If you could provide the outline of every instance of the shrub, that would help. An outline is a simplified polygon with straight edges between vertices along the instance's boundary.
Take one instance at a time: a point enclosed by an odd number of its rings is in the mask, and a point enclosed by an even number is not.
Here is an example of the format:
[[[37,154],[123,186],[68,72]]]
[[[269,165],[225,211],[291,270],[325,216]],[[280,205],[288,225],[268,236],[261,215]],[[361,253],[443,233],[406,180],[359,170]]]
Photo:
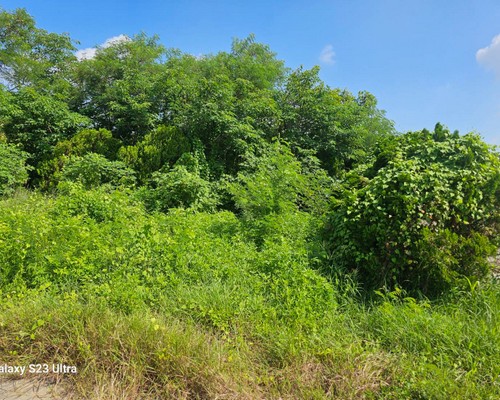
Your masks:
[[[83,156],[71,158],[62,170],[62,180],[71,181],[77,181],[82,183],[85,187],[89,188],[104,184],[110,184],[113,186],[132,186],[135,182],[135,175],[134,171],[128,168],[123,162],[117,161],[110,161],[100,154],[93,153],[89,153]]]
[[[72,216],[78,216],[90,218],[98,222],[107,221],[112,221],[122,218],[126,218],[130,211],[130,206],[135,203],[127,190],[115,190],[107,184],[93,189],[87,189],[79,182],[61,182],[58,186],[58,190],[54,208],[56,212],[53,216],[62,215],[65,217]],[[129,217],[138,218],[137,214]]]
[[[217,203],[217,197],[214,192],[212,183],[202,177],[199,163],[197,157],[189,153],[185,153],[176,164],[176,165],[167,172],[159,171],[153,173],[150,182],[151,187],[142,190],[141,195],[148,209],[165,212],[172,208],[184,208],[199,211],[209,211],[214,210]]]
[[[28,168],[25,164],[28,154],[9,144],[4,143],[0,143],[0,196],[10,194],[17,188],[25,184],[28,178]]]
[[[335,206],[330,221],[329,236],[332,261],[335,265],[349,269],[357,269],[365,283],[373,287],[400,285],[410,290],[420,290],[427,294],[440,292],[466,278],[476,280],[485,276],[488,271],[486,257],[494,249],[492,243],[498,235],[500,202],[500,160],[497,154],[475,134],[469,134],[462,137],[450,134],[439,126],[433,134],[426,131],[408,134],[396,139],[396,146],[388,146],[389,151],[381,151],[372,166],[352,175],[347,180],[349,184],[358,179],[358,187],[353,190],[349,187],[344,191],[342,199]]]
[[[121,145],[121,141],[112,137],[112,133],[105,129],[83,129],[69,139],[60,141],[55,145],[52,156],[53,158],[41,161],[37,166],[37,172],[40,177],[40,188],[45,189],[55,188],[61,176],[61,171],[71,157],[80,157],[90,153],[95,153],[103,155],[109,160],[115,160],[117,157],[117,153]]]
[[[165,166],[170,166],[180,158],[185,153],[190,151],[192,146],[185,135],[178,129],[174,127],[161,125],[157,128],[146,135],[143,140],[132,146],[125,146],[121,148],[118,154],[120,159],[136,171],[141,181],[150,177],[152,173],[159,170]]]
[[[289,148],[277,142],[266,149],[261,157],[250,158],[246,164],[246,171],[239,173],[236,182],[229,184],[229,191],[233,196],[236,205],[242,212],[245,218],[250,220],[263,218],[269,215],[291,212],[297,209],[300,193],[305,187],[305,178],[301,173],[301,165],[291,152]]]
[[[67,156],[73,155],[82,156],[88,153],[94,153],[101,154],[111,160],[116,159],[118,151],[121,145],[121,140],[112,137],[112,134],[109,130],[101,128],[102,129],[83,129],[69,139],[58,142],[55,147],[54,152],[56,156],[66,155]]]

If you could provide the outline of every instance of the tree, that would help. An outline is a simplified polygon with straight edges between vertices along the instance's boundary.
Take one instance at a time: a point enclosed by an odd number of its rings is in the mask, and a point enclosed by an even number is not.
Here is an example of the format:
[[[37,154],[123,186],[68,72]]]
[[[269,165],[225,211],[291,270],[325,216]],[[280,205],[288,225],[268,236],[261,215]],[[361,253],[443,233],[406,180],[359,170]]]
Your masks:
[[[167,60],[163,92],[165,93],[162,115],[165,124],[177,127],[192,148],[196,144],[201,144],[207,161],[214,176],[220,176],[225,173],[234,174],[239,170],[239,166],[246,154],[256,146],[260,146],[264,136],[263,130],[269,125],[269,118],[275,111],[270,90],[257,88],[250,81],[240,78],[233,80],[226,65],[217,59],[218,55],[196,60],[189,55],[178,58]]]
[[[352,168],[354,164],[365,160],[375,142],[381,137],[394,134],[394,130],[392,122],[386,119],[383,112],[376,108],[376,98],[368,92],[360,92],[357,98],[347,91],[336,89],[331,89],[323,83],[319,77],[319,66],[309,70],[299,69],[291,73],[287,78],[283,90],[276,93],[278,103],[282,114],[280,127],[278,135],[289,143],[294,148],[310,149],[315,151],[315,155],[322,161],[323,168],[329,171],[331,175],[337,175],[341,170]]]
[[[234,39],[232,44],[230,53],[221,52],[213,58],[213,62],[222,64],[227,70],[231,80],[235,81],[239,79],[243,79],[249,81],[258,89],[264,89],[273,90],[283,80],[286,70],[284,66],[284,62],[276,59],[276,53],[272,52],[269,46],[255,42],[255,35],[252,34],[243,39]]]
[[[67,77],[71,64],[77,60],[73,53],[75,49],[69,36],[65,34],[50,33],[35,26],[35,20],[23,9],[18,9],[11,13],[0,10],[0,79],[4,81],[9,88],[16,91],[26,87],[31,87],[41,93],[63,96],[69,88]]]
[[[75,133],[89,124],[89,120],[79,114],[69,111],[67,104],[54,97],[41,93],[30,87],[24,87],[12,94],[9,99],[3,130],[9,142],[21,145],[23,150],[31,154],[30,165],[37,166],[40,161],[50,158],[55,145],[60,141],[72,137]]]
[[[156,82],[161,76],[162,67],[159,62],[165,53],[165,48],[158,43],[158,38],[141,34],[129,39],[118,41],[107,47],[98,48],[94,58],[82,60],[75,66],[72,78],[75,83],[70,102],[71,109],[80,113],[92,119],[94,127],[107,129],[112,132],[114,137],[122,141],[126,144],[134,144],[159,123],[160,101],[161,94],[156,91]]]
[[[8,121],[8,117],[12,112],[12,100],[11,95],[4,86],[0,84],[0,137],[5,138],[5,133],[4,126]]]

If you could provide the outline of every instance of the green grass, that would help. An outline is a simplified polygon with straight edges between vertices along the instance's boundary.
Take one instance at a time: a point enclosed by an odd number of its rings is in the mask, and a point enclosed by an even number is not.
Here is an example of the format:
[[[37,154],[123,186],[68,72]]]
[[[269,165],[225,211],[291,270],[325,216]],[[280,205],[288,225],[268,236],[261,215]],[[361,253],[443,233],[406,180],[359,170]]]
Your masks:
[[[244,224],[229,211],[212,214],[179,211],[168,214],[147,214],[131,195],[104,190],[84,191],[74,186],[70,193],[53,198],[24,193],[0,202],[0,362],[9,364],[60,363],[78,366],[78,374],[65,377],[76,394],[90,399],[204,399],[215,398],[254,399],[372,399],[496,399],[500,397],[500,284],[487,281],[434,301],[409,299],[403,292],[381,293],[376,299],[362,300],[353,277],[341,276],[330,280],[311,267],[311,219],[300,213],[290,214],[282,231],[278,223],[266,239],[256,244]]]

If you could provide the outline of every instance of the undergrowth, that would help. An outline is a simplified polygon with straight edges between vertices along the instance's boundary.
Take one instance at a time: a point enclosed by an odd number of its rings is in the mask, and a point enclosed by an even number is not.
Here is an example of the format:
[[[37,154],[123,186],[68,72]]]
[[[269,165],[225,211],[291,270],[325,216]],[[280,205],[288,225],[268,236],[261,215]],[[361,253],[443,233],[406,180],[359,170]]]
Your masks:
[[[1,260],[0,355],[3,364],[61,363],[78,366],[78,374],[64,376],[76,397],[99,399],[187,399],[220,398],[261,399],[384,398],[447,399],[451,398],[492,399],[500,397],[500,313],[500,290],[497,282],[470,283],[470,290],[457,290],[438,300],[414,299],[400,289],[389,292],[379,291],[375,299],[365,300],[359,295],[355,277],[341,274],[325,277],[312,267],[311,230],[316,221],[298,212],[289,214],[286,229],[280,231],[278,226],[260,243],[255,243],[243,223],[230,212],[196,213],[180,210],[164,214],[148,214],[134,196],[103,188],[87,191],[77,187],[67,187],[71,193],[51,197],[22,193],[0,203],[0,256]]]

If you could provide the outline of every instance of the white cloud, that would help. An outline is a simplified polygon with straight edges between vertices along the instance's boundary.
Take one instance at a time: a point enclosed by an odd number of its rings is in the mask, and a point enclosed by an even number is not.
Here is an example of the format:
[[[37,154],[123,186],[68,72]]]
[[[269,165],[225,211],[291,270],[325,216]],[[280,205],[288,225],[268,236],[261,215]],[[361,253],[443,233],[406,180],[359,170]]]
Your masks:
[[[120,35],[109,38],[103,43],[100,47],[106,48],[118,43],[127,42],[131,41],[131,40],[127,35],[121,34]]]
[[[500,79],[500,35],[496,35],[492,40],[490,45],[484,48],[479,49],[476,53],[476,59],[478,63],[482,65],[486,68],[493,71],[498,79]]]
[[[330,43],[323,48],[323,49],[320,54],[319,59],[322,63],[330,65],[333,65],[335,62],[335,52],[333,51],[333,47]]]
[[[96,53],[99,48],[107,48],[119,43],[130,41],[131,39],[127,36],[121,33],[120,35],[109,38],[103,43],[96,47],[89,48],[78,50],[75,54],[78,60],[91,59],[95,57]]]
[[[94,58],[97,50],[97,48],[85,48],[87,49],[78,50],[75,54],[75,55],[79,61],[84,60],[90,59]]]

